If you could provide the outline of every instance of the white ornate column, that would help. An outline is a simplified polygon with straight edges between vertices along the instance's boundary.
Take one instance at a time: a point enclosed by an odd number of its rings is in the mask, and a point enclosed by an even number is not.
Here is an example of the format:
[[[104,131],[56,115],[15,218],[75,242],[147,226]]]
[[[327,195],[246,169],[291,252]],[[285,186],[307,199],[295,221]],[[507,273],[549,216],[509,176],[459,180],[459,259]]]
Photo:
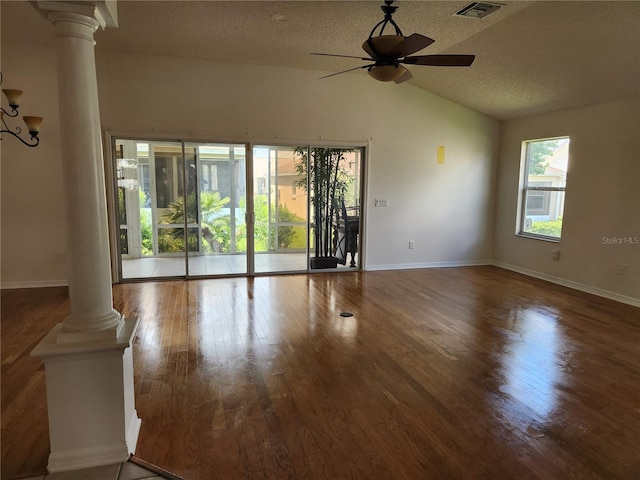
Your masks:
[[[61,324],[56,325],[33,352],[45,365],[51,448],[48,468],[50,472],[66,471],[126,461],[135,448],[140,425],[134,403],[133,369],[131,345],[137,324],[135,319],[124,319],[113,307],[108,228],[96,70],[93,35],[99,26],[116,26],[115,1],[75,2],[37,1],[37,9],[53,24],[58,68],[58,88],[69,259],[69,281],[70,313]]]

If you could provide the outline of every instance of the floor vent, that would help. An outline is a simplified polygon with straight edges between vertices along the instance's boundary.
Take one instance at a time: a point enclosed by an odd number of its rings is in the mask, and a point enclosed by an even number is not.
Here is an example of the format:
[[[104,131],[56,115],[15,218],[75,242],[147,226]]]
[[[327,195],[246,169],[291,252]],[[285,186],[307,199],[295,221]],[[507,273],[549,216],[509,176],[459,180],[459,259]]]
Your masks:
[[[490,14],[498,10],[503,4],[498,3],[482,2],[473,2],[458,11],[453,16],[479,19],[485,17]]]

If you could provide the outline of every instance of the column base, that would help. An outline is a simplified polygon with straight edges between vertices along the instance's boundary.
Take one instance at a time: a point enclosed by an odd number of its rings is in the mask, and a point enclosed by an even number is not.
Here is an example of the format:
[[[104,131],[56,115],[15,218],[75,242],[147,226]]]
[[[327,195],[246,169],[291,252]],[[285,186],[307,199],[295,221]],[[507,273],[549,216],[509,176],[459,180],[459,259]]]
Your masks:
[[[138,324],[138,319],[125,319],[119,327],[119,332],[109,339],[103,338],[75,342],[59,338],[63,325],[57,324],[34,350],[31,355],[40,357],[45,365],[45,372],[51,448],[48,469],[51,473],[112,464],[126,461],[135,450],[141,422],[135,408],[133,373],[132,343]]]
[[[75,328],[69,317],[62,322],[63,328],[57,334],[56,339],[57,343],[77,343],[93,341],[106,340],[117,341],[118,336],[120,335],[124,326],[124,317],[114,309],[108,314],[100,318],[93,318],[88,321],[83,321],[79,323],[87,329],[79,330]]]

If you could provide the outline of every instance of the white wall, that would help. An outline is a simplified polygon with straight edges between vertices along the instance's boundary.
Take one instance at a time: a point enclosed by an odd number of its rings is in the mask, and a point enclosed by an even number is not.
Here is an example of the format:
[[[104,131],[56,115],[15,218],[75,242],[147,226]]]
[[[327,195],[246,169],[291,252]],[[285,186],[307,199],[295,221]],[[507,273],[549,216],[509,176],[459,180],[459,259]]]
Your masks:
[[[640,305],[640,241],[636,240],[640,235],[640,98],[619,101],[508,121],[503,124],[497,190],[494,255],[496,264],[595,293]],[[559,136],[570,135],[569,166],[561,243],[555,243],[515,236],[521,143],[525,140]],[[553,261],[550,252],[555,249],[560,250],[560,261]],[[627,274],[620,274],[621,265],[626,265]],[[609,238],[627,239],[617,244]]]
[[[319,81],[317,72],[292,69],[225,64],[196,60],[98,51],[97,62],[101,114],[104,128],[120,133],[186,135],[212,141],[304,142],[325,141],[365,143],[369,144],[366,266],[370,269],[405,268],[436,265],[488,263],[492,259],[494,182],[499,143],[499,122],[409,85],[381,84],[364,75],[345,75]],[[7,286],[52,284],[67,278],[63,250],[65,239],[62,211],[61,164],[57,119],[54,51],[48,46],[21,47],[3,44],[2,66],[6,81],[12,75],[23,89],[47,95],[36,104],[44,119],[41,146],[33,150],[13,145],[2,152],[2,285]],[[436,164],[437,145],[446,146],[445,164]],[[390,208],[373,208],[373,198],[389,198]],[[415,242],[415,250],[408,250],[409,239]]]

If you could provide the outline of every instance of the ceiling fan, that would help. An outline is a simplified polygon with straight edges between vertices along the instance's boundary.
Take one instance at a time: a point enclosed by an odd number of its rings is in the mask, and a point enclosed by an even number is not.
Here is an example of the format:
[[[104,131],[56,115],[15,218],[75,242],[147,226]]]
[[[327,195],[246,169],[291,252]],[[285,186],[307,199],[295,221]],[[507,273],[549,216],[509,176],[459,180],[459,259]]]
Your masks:
[[[448,66],[466,67],[472,65],[476,55],[463,55],[451,54],[410,56],[432,44],[435,40],[417,33],[405,37],[392,17],[398,7],[392,5],[395,0],[385,0],[381,8],[385,15],[383,20],[374,26],[367,40],[363,43],[362,48],[370,57],[363,57],[322,53],[311,53],[315,55],[360,59],[371,63],[321,77],[325,78],[360,69],[367,69],[369,75],[378,81],[401,83],[411,79],[412,75],[405,65]],[[383,35],[385,28],[390,24],[395,28],[395,34]],[[379,34],[375,34],[379,27]]]

